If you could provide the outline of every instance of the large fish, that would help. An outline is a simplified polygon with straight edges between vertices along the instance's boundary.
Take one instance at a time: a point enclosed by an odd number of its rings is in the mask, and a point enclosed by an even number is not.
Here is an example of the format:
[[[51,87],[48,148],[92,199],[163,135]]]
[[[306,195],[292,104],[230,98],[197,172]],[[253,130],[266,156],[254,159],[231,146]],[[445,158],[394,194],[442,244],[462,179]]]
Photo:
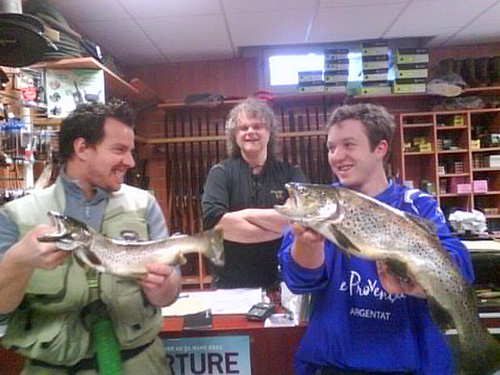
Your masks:
[[[471,285],[463,280],[462,273],[452,261],[448,252],[443,250],[437,237],[435,226],[425,220],[404,212],[350,189],[310,184],[290,183],[286,185],[290,198],[287,204],[282,206],[275,206],[276,211],[290,219],[293,223],[310,228],[324,236],[349,254],[370,260],[387,262],[390,269],[397,272],[399,276],[411,278],[425,290],[431,314],[438,325],[443,329],[448,328],[445,323],[451,323],[456,327],[459,337],[459,366],[462,374],[473,375],[483,375],[490,374],[500,367],[500,344],[491,336],[478,319],[475,294]],[[443,322],[443,314],[447,319]]]
[[[222,230],[209,230],[194,236],[178,235],[163,239],[147,241],[135,240],[120,240],[109,238],[83,223],[67,216],[56,212],[47,213],[56,228],[55,232],[39,238],[39,242],[56,242],[59,249],[73,251],[77,259],[100,272],[107,273],[122,277],[139,278],[146,274],[146,263],[186,264],[185,253],[201,253],[216,265],[224,265],[223,241]]]

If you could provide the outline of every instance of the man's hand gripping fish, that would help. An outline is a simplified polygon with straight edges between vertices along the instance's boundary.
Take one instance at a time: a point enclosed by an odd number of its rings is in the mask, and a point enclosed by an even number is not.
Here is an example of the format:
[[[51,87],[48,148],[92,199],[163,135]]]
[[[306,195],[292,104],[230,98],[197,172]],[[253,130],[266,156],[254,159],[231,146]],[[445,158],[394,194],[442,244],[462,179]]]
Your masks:
[[[346,253],[369,260],[386,262],[393,272],[399,269],[398,276],[410,278],[425,290],[431,314],[437,324],[443,329],[451,322],[458,331],[460,347],[459,354],[459,365],[461,374],[473,375],[482,375],[491,374],[500,367],[500,345],[481,324],[478,318],[475,293],[471,285],[463,280],[461,271],[452,261],[448,251],[443,250],[431,223],[410,214],[405,213],[367,196],[350,189],[319,185],[291,183],[286,186],[291,196],[287,205],[275,206],[276,211],[290,219],[293,223],[310,228],[326,237]],[[442,316],[447,318],[447,322],[442,322]]]
[[[55,233],[38,238],[39,242],[57,242],[57,247],[62,250],[73,251],[77,259],[100,272],[107,273],[122,277],[139,278],[146,274],[146,263],[186,264],[185,253],[201,253],[216,265],[224,265],[223,241],[222,230],[209,230],[194,236],[180,235],[158,240],[146,241],[135,241],[111,239],[83,223],[62,214],[54,212],[48,212],[49,217],[57,229]]]

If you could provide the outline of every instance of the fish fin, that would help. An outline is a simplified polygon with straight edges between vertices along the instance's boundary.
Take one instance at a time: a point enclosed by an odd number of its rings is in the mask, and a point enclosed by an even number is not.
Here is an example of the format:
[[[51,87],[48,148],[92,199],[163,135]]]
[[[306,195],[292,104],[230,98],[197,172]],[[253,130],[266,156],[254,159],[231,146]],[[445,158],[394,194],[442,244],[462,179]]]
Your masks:
[[[459,374],[468,375],[479,375],[477,374],[486,375],[497,374],[496,371],[500,370],[500,343],[490,334],[485,329],[487,337],[486,338],[486,348],[476,350],[469,348],[465,349],[465,350],[460,347],[458,353],[458,366],[460,371]]]
[[[415,224],[433,236],[437,236],[438,231],[438,227],[435,223],[431,221],[415,215],[415,214],[404,212],[404,215]]]
[[[208,230],[202,233],[202,235],[207,235],[209,238],[209,245],[203,253],[206,258],[210,260],[210,262],[217,266],[223,266],[225,263],[225,256],[223,242],[223,230],[221,228]]]
[[[78,247],[74,253],[75,257],[80,265],[82,264],[82,263],[94,268],[102,272],[104,268],[104,267],[101,261],[93,252],[88,249],[84,247]]]
[[[335,239],[335,243],[343,250],[349,253],[361,253],[361,251],[353,244],[351,240],[347,237],[332,224],[328,226],[328,228],[332,234]]]
[[[432,297],[428,296],[427,301],[428,301],[429,311],[432,318],[434,322],[439,328],[443,332],[453,327],[453,320],[450,314]]]
[[[102,264],[101,260],[96,256],[94,252],[90,251],[86,251],[86,256],[89,262],[97,266],[101,266]]]
[[[409,278],[408,268],[406,264],[399,261],[389,260],[385,262],[387,263],[386,264],[389,272],[394,275],[397,276],[403,280],[408,280]]]

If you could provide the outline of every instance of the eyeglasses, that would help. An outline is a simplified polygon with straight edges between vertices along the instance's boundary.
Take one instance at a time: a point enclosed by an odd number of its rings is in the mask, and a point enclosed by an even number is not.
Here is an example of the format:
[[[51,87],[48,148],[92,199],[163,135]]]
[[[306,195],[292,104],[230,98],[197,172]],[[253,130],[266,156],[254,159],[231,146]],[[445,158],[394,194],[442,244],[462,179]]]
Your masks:
[[[261,123],[257,123],[250,126],[248,125],[239,125],[237,126],[237,130],[240,132],[246,132],[252,129],[257,132],[260,131],[264,129],[268,129],[268,128],[265,124]]]

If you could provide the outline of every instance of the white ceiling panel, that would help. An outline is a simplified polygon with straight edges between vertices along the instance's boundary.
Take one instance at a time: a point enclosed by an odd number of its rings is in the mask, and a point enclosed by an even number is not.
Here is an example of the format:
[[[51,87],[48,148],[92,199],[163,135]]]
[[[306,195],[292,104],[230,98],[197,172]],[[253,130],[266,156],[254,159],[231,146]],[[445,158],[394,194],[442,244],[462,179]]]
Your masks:
[[[168,17],[189,16],[217,14],[221,14],[221,8],[218,0],[118,0],[131,16],[135,18]]]
[[[282,10],[299,9],[316,8],[319,0],[251,0],[253,1],[245,0],[222,0],[226,14],[240,13]]]
[[[150,37],[154,44],[168,56],[178,50],[183,53],[191,49],[195,51],[199,50],[200,46],[215,46],[218,52],[222,49],[229,53],[233,52],[227,33],[226,27],[222,15],[208,15],[205,16],[167,17],[163,18],[139,19],[137,20],[141,27]]]
[[[60,10],[74,28],[100,45],[104,51],[110,52],[128,65],[131,61],[140,64],[154,63],[164,59],[171,61],[197,60],[236,56],[239,47],[258,46],[304,45],[311,43],[349,42],[366,39],[434,36],[427,46],[482,43],[499,40],[500,28],[500,0],[84,0],[48,0]]]
[[[79,23],[86,21],[94,21],[113,20],[126,18],[130,17],[122,8],[117,0],[91,0],[79,1],[57,0],[50,0],[50,3],[65,15],[70,22]]]
[[[424,46],[430,48],[435,48],[444,45],[450,38],[450,37],[460,30],[458,29],[450,29],[448,33],[443,33],[435,36]]]
[[[96,41],[101,46],[105,46],[106,50],[115,53],[133,48],[136,46],[152,45],[151,41],[146,36],[133,20],[127,19],[120,19],[122,20],[106,21],[97,21],[85,22],[80,25],[88,31],[87,34],[91,39]]]
[[[117,49],[113,55],[123,66],[130,65],[139,65],[143,64],[143,61],[147,61],[147,65],[148,64],[160,63],[170,61],[165,58],[155,46],[151,45],[136,45],[132,48],[123,49],[123,48]]]
[[[380,38],[389,25],[397,16],[406,5],[402,3],[396,3],[373,6],[325,8],[320,10],[316,17],[316,21],[312,30],[310,42],[324,42],[330,38],[334,41],[362,39],[373,39]]]
[[[261,12],[256,12],[249,14],[240,13],[227,15],[229,27],[235,45],[240,46],[265,45],[282,44],[295,44],[305,42],[308,28],[313,19],[314,13],[313,9],[290,10]]]
[[[388,36],[394,36],[403,33],[420,33],[426,29],[428,34],[437,34],[441,29],[464,26],[471,22],[477,17],[486,9],[498,0],[495,0],[458,0],[450,1],[440,0],[433,1],[424,1],[412,2],[401,16],[396,21],[389,31]]]
[[[482,24],[494,24],[499,25],[500,23],[500,3],[498,0],[494,6],[489,8],[490,9],[485,8],[480,16],[473,23],[477,25]]]
[[[209,46],[202,46],[198,49],[194,49],[192,48],[184,50],[175,50],[175,52],[169,53],[168,57],[169,61],[175,62],[190,61],[210,60],[221,59],[228,59],[234,57],[232,51],[229,51],[223,47],[219,48],[216,46],[211,45]]]
[[[412,0],[320,0],[320,8],[327,8],[343,6],[365,6],[382,5],[392,3],[408,3]]]
[[[497,24],[486,24],[475,22],[475,23],[461,30],[448,40],[446,44],[449,45],[465,44],[486,43],[500,42],[500,30]]]

